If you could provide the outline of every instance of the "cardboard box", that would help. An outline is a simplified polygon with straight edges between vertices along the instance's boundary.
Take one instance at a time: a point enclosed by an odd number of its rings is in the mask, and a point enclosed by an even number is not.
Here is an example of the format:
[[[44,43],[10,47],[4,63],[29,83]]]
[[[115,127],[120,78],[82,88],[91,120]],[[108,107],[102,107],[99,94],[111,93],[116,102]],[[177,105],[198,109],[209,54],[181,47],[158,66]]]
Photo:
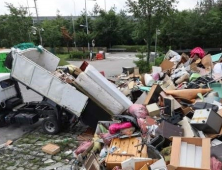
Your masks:
[[[211,139],[209,138],[189,138],[173,137],[172,141],[172,145],[171,156],[170,164],[168,167],[169,170],[196,170],[210,170],[210,157]],[[203,154],[199,155],[198,154],[199,162],[196,163],[200,163],[200,168],[189,167],[185,167],[180,165],[181,157],[185,154],[182,152],[181,154],[181,149],[182,142],[187,142],[187,144],[193,144],[193,145],[201,147],[201,151],[202,153]]]
[[[132,137],[134,138],[129,138],[121,139],[117,138],[113,139],[112,140],[110,147],[116,146],[117,148],[117,150],[113,153],[119,153],[126,152],[127,154],[131,154],[135,156],[126,156],[114,155],[110,153],[108,153],[108,154],[105,161],[107,166],[107,170],[110,170],[116,166],[121,166],[121,163],[126,160],[132,157],[135,157],[148,158],[147,152],[147,148],[146,144],[143,148],[142,152],[137,152],[141,150],[141,145],[137,147],[134,146],[137,145],[141,143],[141,138],[137,137]]]
[[[60,153],[60,147],[57,145],[49,143],[49,144],[46,145],[42,147],[42,151],[47,153],[51,155],[54,155],[58,153],[59,151]]]
[[[148,110],[149,116],[154,117],[155,116],[159,117],[160,115],[160,110],[157,104],[155,103],[151,104],[150,104],[146,106],[147,110]]]
[[[143,104],[146,105],[154,103],[157,103],[159,99],[158,98],[161,91],[163,91],[161,87],[157,84],[156,84],[154,85],[153,85],[146,98]]]

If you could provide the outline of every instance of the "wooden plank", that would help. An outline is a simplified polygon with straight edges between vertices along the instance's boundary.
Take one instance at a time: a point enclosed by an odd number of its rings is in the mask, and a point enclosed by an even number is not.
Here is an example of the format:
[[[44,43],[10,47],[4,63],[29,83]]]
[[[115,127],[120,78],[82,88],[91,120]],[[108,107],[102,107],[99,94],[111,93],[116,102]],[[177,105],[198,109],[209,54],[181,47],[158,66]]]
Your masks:
[[[210,140],[212,139],[208,138],[204,138],[206,139],[202,139],[202,161],[201,168],[208,169],[210,169],[210,156],[211,152],[210,151],[211,145]]]
[[[130,139],[128,138],[124,139],[121,140],[120,148],[120,150],[121,148],[120,153],[125,152],[128,154],[130,154],[128,151],[129,148],[128,148],[130,141]],[[129,156],[120,156],[119,155],[118,160],[121,162],[128,159],[129,158],[131,157]]]
[[[115,155],[108,154],[108,156],[107,156],[105,161],[107,164],[108,167],[110,162],[111,163],[118,161],[116,160],[117,156]],[[120,139],[119,138],[115,138],[114,140],[113,138],[110,146],[116,146],[118,149],[120,146]]]
[[[172,145],[171,156],[170,165],[172,165],[176,167],[178,167],[180,162],[180,152],[181,142],[181,138],[179,137],[173,137],[173,141]]]
[[[148,161],[135,162],[135,170],[141,170],[141,168],[145,165],[154,163],[153,162],[153,160],[146,160]]]
[[[149,170],[148,167],[147,163],[146,165],[145,165],[139,170]]]

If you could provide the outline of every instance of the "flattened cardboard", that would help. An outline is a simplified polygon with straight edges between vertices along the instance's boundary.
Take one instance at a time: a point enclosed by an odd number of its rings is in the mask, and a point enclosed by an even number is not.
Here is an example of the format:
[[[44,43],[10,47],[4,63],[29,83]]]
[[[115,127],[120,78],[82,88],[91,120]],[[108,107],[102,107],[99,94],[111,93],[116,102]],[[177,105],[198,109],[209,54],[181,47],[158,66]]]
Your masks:
[[[162,98],[166,98],[173,99],[174,103],[173,101],[174,110],[181,108],[181,107],[180,103],[176,100],[174,99],[172,95],[167,95],[163,90],[160,94],[160,95]]]
[[[212,70],[213,69],[213,65],[211,55],[209,54],[207,55],[203,58],[201,62],[203,66],[204,66],[206,70]]]
[[[86,161],[85,164],[85,168],[88,170],[100,170],[100,165],[95,155],[92,153]]]
[[[157,160],[149,160],[145,161],[135,162],[135,168],[133,169],[137,170],[141,170],[141,169],[144,165],[148,165],[152,164]]]
[[[54,155],[58,153],[59,151],[60,153],[60,147],[57,145],[49,143],[49,144],[46,145],[42,147],[42,151],[47,153],[51,155]]]
[[[154,84],[151,89],[146,98],[143,104],[146,105],[154,103],[157,103],[159,99],[158,98],[161,91],[163,91],[161,87],[157,84]]]
[[[171,70],[174,65],[174,63],[169,61],[170,60],[165,60],[160,64],[160,68],[161,67],[163,71]]]
[[[173,137],[172,148],[171,152],[171,156],[170,165],[167,166],[169,170],[210,170],[210,151],[211,143],[210,145],[211,139],[209,138],[189,138]],[[189,144],[193,144],[197,146],[201,146],[202,147],[201,164],[201,168],[183,167],[180,166],[180,150],[181,144],[182,142],[186,142]]]
[[[162,89],[165,90],[175,90],[176,88],[173,82],[167,74],[163,80],[163,84],[161,86]]]

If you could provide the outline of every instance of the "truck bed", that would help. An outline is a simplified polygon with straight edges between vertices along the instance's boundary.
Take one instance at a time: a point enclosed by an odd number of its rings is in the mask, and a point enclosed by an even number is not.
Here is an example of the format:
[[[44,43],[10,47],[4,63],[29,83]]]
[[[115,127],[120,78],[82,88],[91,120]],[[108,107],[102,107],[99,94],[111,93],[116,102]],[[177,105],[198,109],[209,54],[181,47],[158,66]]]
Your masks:
[[[88,97],[81,93],[74,87],[69,84],[62,81],[52,73],[57,67],[59,62],[59,58],[55,56],[43,48],[43,52],[39,52],[34,47],[29,49],[18,52],[13,53],[13,59],[14,57],[11,73],[11,77],[15,79],[34,91],[47,98],[51,100],[60,106],[65,108],[74,114],[79,117],[87,103]]]

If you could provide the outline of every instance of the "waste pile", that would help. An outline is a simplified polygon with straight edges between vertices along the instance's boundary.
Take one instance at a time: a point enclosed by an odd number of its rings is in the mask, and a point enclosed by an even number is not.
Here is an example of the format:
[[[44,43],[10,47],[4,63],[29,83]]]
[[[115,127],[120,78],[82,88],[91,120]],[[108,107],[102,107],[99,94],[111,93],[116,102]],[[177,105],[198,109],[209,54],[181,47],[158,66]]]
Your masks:
[[[102,103],[102,107],[111,115],[112,120],[108,121],[100,120],[97,124],[93,139],[82,142],[78,148],[72,151],[77,163],[82,163],[87,170],[101,169],[116,170],[147,170],[162,169],[177,170],[200,169],[205,170],[209,169],[218,170],[222,167],[222,161],[221,157],[222,151],[222,108],[221,104],[222,92],[222,67],[221,60],[222,54],[213,55],[207,54],[199,47],[192,49],[190,56],[184,54],[180,55],[174,51],[168,51],[163,61],[159,67],[153,65],[151,73],[144,74],[140,74],[138,68],[133,68],[123,67],[123,73],[115,79],[111,78],[108,80],[92,66],[86,62],[79,68],[69,65],[56,71],[56,75],[65,81],[75,86],[89,96],[95,102]],[[124,97],[115,90],[118,89],[125,95]]]

